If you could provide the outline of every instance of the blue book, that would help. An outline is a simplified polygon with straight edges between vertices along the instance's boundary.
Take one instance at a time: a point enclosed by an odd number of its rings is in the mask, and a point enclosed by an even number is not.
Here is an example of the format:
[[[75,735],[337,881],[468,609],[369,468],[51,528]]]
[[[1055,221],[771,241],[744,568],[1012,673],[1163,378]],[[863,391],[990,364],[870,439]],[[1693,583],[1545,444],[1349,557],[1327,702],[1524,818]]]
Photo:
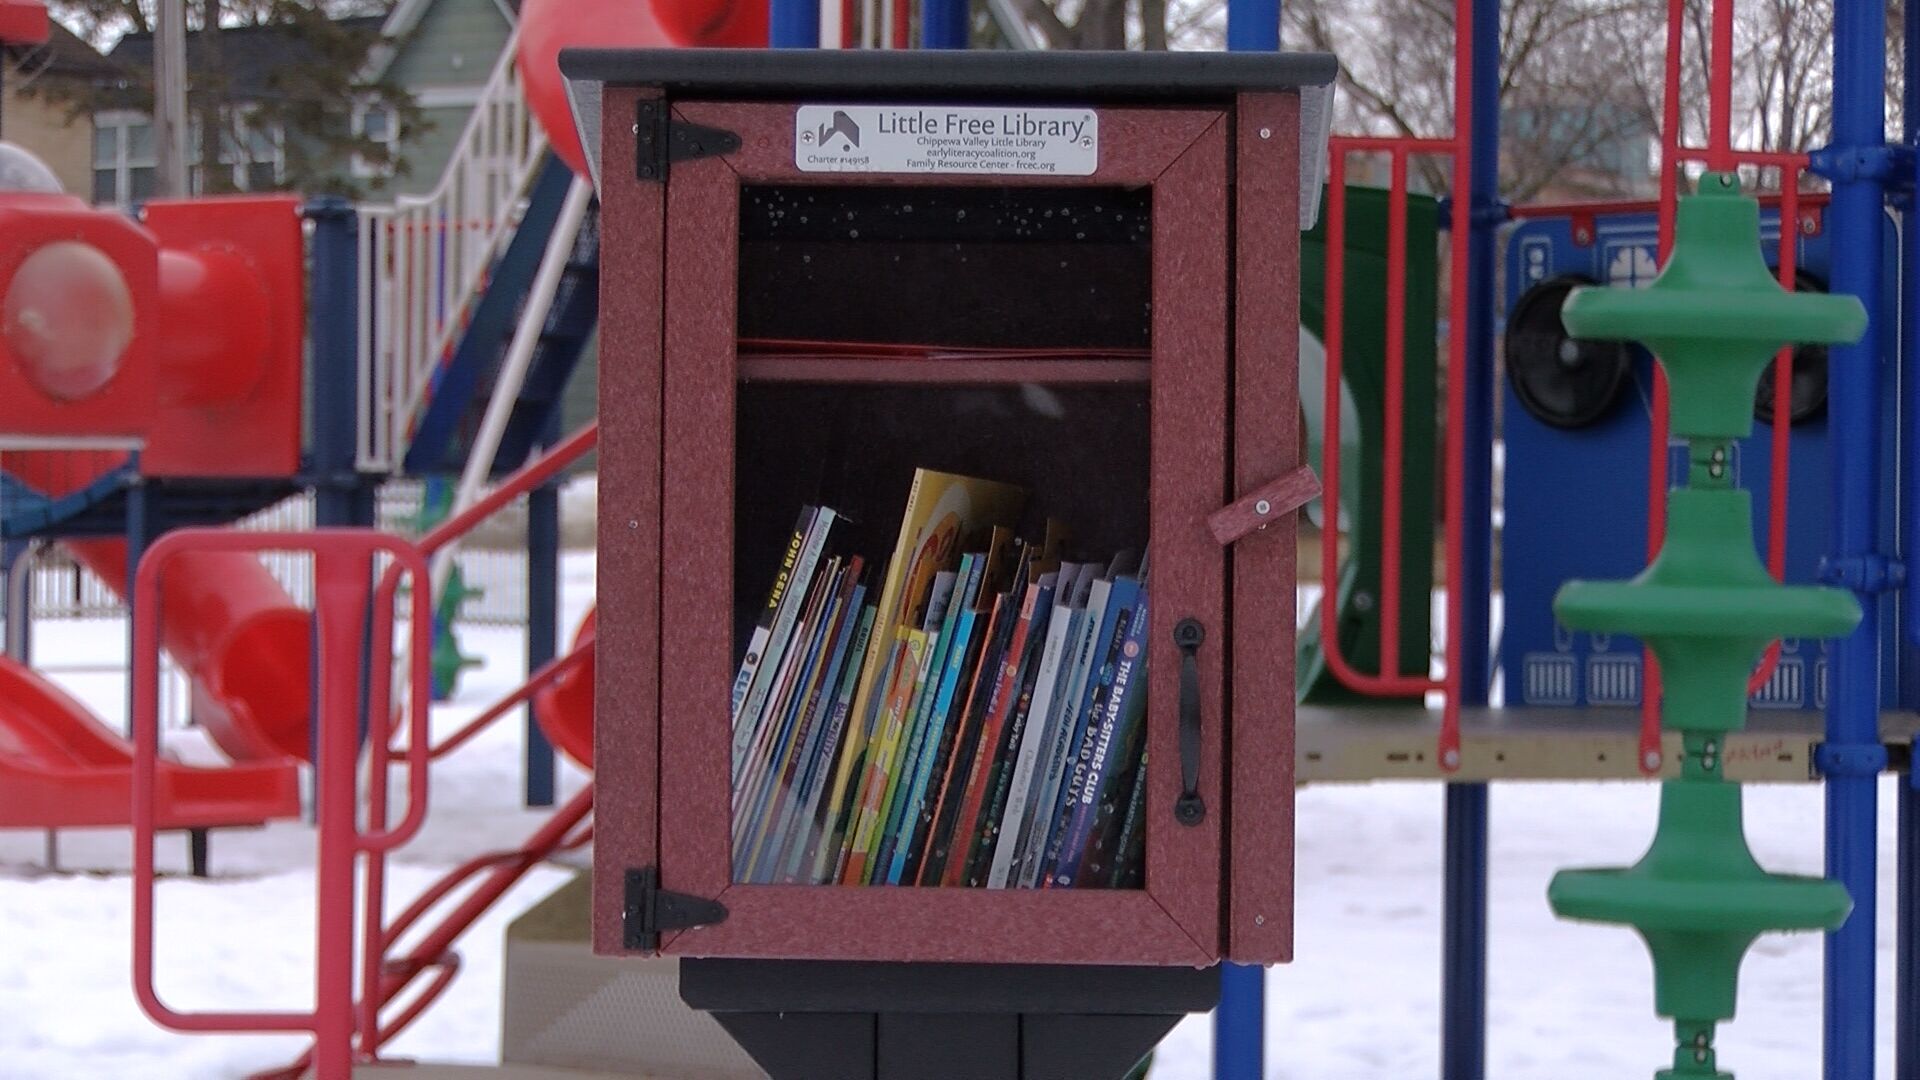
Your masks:
[[[942,678],[961,609],[966,606],[972,579],[980,572],[975,564],[984,563],[984,555],[964,554],[937,631],[931,642],[923,668],[923,684],[909,712],[911,726],[899,773],[902,778],[910,778],[917,772],[919,759],[924,755],[933,704]],[[871,864],[870,883],[887,883],[910,795],[910,782],[896,782],[882,820],[881,839]]]
[[[902,805],[902,818],[895,837],[895,846],[887,866],[886,884],[901,885],[923,823],[923,811],[931,776],[941,755],[939,751],[955,706],[956,689],[965,678],[972,655],[973,636],[985,613],[976,606],[976,593],[982,588],[987,558],[978,556],[966,581],[967,592],[956,597],[955,603],[960,609],[946,654],[945,664],[921,742],[921,752],[910,777],[910,785]]]
[[[1070,744],[1076,748],[1069,760],[1069,772],[1062,784],[1057,801],[1050,811],[1048,836],[1040,862],[1042,884],[1052,885],[1052,876],[1062,849],[1069,811],[1080,797],[1093,752],[1093,741],[1098,736],[1098,720],[1128,628],[1130,616],[1139,596],[1139,580],[1130,575],[1114,578],[1096,638],[1095,662],[1076,715],[1074,736]]]
[[[1072,887],[1077,877],[1091,839],[1094,823],[1111,778],[1124,770],[1117,758],[1122,748],[1129,744],[1129,728],[1139,722],[1145,695],[1148,601],[1143,589],[1129,621],[1098,716],[1089,720],[1091,754],[1077,798],[1067,810],[1067,823],[1053,875],[1054,887]]]

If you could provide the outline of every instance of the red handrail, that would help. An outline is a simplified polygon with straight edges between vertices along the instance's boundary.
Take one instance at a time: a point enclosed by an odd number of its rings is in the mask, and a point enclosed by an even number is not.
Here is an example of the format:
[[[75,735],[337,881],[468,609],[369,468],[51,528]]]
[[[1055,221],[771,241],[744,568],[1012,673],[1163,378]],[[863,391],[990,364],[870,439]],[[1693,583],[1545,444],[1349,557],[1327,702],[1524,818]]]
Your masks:
[[[158,540],[141,562],[136,575],[134,637],[134,983],[142,1007],[159,1023],[182,1031],[309,1031],[314,1045],[295,1067],[268,1075],[299,1076],[311,1065],[318,1080],[347,1080],[357,1055],[370,1060],[387,1039],[431,1005],[458,971],[450,943],[532,866],[563,845],[592,806],[591,787],[574,798],[519,850],[471,861],[421,898],[390,927],[384,923],[385,857],[417,832],[427,812],[429,762],[459,745],[585,659],[581,649],[546,665],[524,685],[436,749],[430,744],[428,706],[431,610],[429,557],[519,495],[545,482],[594,447],[598,425],[589,425],[519,470],[478,502],[432,530],[416,544],[370,530],[320,530],[304,533],[243,533],[226,530],[180,530]],[[159,600],[158,581],[166,563],[185,550],[241,551],[302,550],[314,552],[320,697],[316,786],[318,805],[316,1004],[310,1011],[182,1013],[164,1004],[154,987],[154,859]],[[406,747],[394,750],[393,640],[398,588],[406,576],[412,577]],[[489,866],[495,871],[416,947],[390,966],[385,952],[453,889]],[[362,622],[371,605],[371,669],[367,672],[370,784],[364,829],[357,815]],[[387,766],[396,752],[405,754],[409,805],[399,825],[388,824]],[[391,1023],[381,1026],[379,1012],[428,969],[440,973]],[[391,559],[376,587],[368,588],[376,553]],[[362,956],[359,1002],[354,989],[356,936]],[[364,857],[364,888],[356,888],[356,870]],[[356,933],[355,899],[364,903]]]
[[[1398,675],[1399,606],[1397,600],[1400,548],[1398,499],[1388,495],[1393,517],[1382,516],[1382,593],[1397,595],[1391,608],[1382,603],[1380,673],[1372,674],[1355,669],[1345,655],[1339,639],[1337,601],[1339,551],[1341,383],[1344,369],[1344,286],[1346,223],[1345,173],[1350,152],[1392,152],[1400,185],[1390,196],[1394,203],[1404,203],[1405,157],[1391,140],[1335,138],[1330,141],[1324,325],[1325,375],[1323,382],[1321,575],[1323,594],[1319,610],[1322,654],[1339,683],[1359,693],[1380,696],[1421,694],[1444,687],[1430,678]],[[1385,367],[1388,391],[1385,413],[1385,472],[1397,492],[1402,468],[1403,440],[1395,437],[1404,405],[1404,297],[1401,290],[1389,286]],[[1404,274],[1405,216],[1397,234],[1400,265]],[[1387,568],[1394,570],[1393,587],[1387,588]],[[1395,245],[1390,226],[1390,260]]]
[[[1456,772],[1460,763],[1459,706],[1463,676],[1460,660],[1464,617],[1463,577],[1466,380],[1467,247],[1463,239],[1470,228],[1469,170],[1470,118],[1466,105],[1471,65],[1463,55],[1456,73],[1458,127],[1453,138],[1339,137],[1331,140],[1325,318],[1326,371],[1323,428],[1323,513],[1321,643],[1329,668],[1343,685],[1360,693],[1387,697],[1441,691],[1444,705],[1437,754],[1442,770]],[[1399,675],[1399,644],[1405,404],[1405,297],[1400,284],[1406,271],[1408,160],[1413,154],[1450,156],[1456,197],[1452,204],[1447,361],[1447,423],[1444,461],[1446,582],[1444,669],[1442,679]],[[1390,155],[1384,421],[1380,673],[1357,672],[1341,650],[1337,632],[1338,526],[1340,455],[1339,387],[1343,371],[1346,210],[1346,156],[1363,151]]]
[[[502,698],[454,733],[433,747],[429,756],[438,761],[463,745],[493,723],[525,702],[594,655],[594,642],[590,640],[584,644],[542,666],[522,685]]]
[[[319,1080],[347,1080],[352,1066],[355,867],[362,854],[377,866],[386,845],[404,838],[406,827],[388,832],[377,817],[374,832],[361,832],[357,818],[361,638],[374,556],[383,553],[423,583],[429,574],[423,554],[401,539],[366,529],[257,533],[187,528],[163,536],[148,551],[136,570],[133,610],[133,680],[134,988],[143,1010],[161,1026],[183,1031],[310,1032],[314,1035]],[[279,550],[310,551],[314,558],[318,661],[316,788],[318,825],[315,1005],[309,1012],[251,1011],[180,1012],[161,1001],[154,983],[155,836],[156,832],[155,774],[158,755],[158,697],[160,582],[167,563],[186,551],[259,553]],[[429,589],[417,588],[411,606],[416,691],[410,700],[413,729],[423,738],[426,731],[426,656],[430,647],[431,609]],[[409,808],[427,803],[423,749],[410,753]],[[376,602],[390,634],[393,608]],[[371,789],[384,800],[385,775]],[[375,712],[383,729],[387,712],[384,706]]]

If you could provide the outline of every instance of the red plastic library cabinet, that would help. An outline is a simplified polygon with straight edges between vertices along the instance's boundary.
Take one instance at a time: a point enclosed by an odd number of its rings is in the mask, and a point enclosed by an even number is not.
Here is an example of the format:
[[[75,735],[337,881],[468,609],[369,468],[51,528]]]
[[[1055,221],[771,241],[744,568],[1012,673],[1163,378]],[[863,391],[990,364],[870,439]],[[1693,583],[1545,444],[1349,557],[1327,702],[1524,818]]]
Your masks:
[[[1298,234],[1318,195],[1331,57],[1290,55],[585,51],[562,56],[602,199],[601,481],[595,936],[597,950],[759,960],[1172,967],[1288,960],[1292,946],[1294,509],[1316,489],[1302,465],[1296,381]],[[906,885],[886,851],[923,850],[912,819],[938,805],[943,775],[963,808],[964,749],[951,752],[914,803],[916,762],[940,760],[937,742],[875,700],[864,737],[857,703],[834,731],[828,671],[850,688],[868,676],[794,645],[786,726],[772,720],[787,772],[764,805],[737,798],[733,688],[772,583],[806,532],[805,506],[835,510],[842,622],[811,608],[819,646],[860,620],[854,558],[885,634],[884,583],[919,469],[1018,486],[1023,516],[992,521],[1029,540],[1064,529],[1064,547],[1027,549],[1032,584],[1055,557],[1116,567],[1130,550],[1146,557],[1122,571],[1146,592],[1142,862],[1129,887],[965,887],[965,873]],[[856,744],[846,799],[868,775],[880,812],[869,870],[819,855],[833,840],[834,740]],[[735,841],[758,807],[794,823],[759,856]],[[937,718],[938,671],[923,692],[908,669],[907,714]],[[873,761],[891,758],[897,783],[872,780]],[[951,570],[976,540],[961,534],[943,566]],[[1043,763],[1028,776],[1034,792],[1048,787]],[[975,761],[990,764],[991,720]],[[958,705],[949,739],[968,737]]]

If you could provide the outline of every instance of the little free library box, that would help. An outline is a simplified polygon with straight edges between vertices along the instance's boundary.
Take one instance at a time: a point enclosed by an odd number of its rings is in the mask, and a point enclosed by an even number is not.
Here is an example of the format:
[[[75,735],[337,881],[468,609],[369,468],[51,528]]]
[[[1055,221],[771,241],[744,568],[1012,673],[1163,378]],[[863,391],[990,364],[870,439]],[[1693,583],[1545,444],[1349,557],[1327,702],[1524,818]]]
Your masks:
[[[601,196],[602,298],[595,949],[737,959],[1190,967],[1288,960],[1292,942],[1295,510],[1318,490],[1302,461],[1296,370],[1299,236],[1318,200],[1334,61],[1322,55],[1252,54],[571,50],[561,57]]]

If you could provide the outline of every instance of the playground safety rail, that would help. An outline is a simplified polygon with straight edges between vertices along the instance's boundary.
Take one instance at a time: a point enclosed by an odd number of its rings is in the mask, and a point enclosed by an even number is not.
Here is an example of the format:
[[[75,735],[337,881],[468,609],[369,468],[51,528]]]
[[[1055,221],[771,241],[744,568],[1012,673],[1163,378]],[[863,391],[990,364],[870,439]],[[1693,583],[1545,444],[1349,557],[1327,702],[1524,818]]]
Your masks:
[[[1386,296],[1383,478],[1380,508],[1382,545],[1378,674],[1357,670],[1345,655],[1338,634],[1339,609],[1330,591],[1319,607],[1321,649],[1332,673],[1346,688],[1372,697],[1441,693],[1445,702],[1438,748],[1440,767],[1451,773],[1459,766],[1457,654],[1450,650],[1442,678],[1400,674],[1400,646],[1406,342],[1405,297],[1396,289]],[[1408,159],[1416,155],[1455,156],[1455,187],[1460,190],[1460,148],[1472,134],[1447,138],[1336,136],[1330,140],[1325,321],[1326,378],[1322,436],[1323,506],[1337,506],[1340,492],[1340,388],[1343,371],[1347,162],[1352,155],[1385,155],[1389,160],[1388,281],[1402,280],[1407,266]],[[1735,151],[1728,145],[1726,109],[1717,107],[1715,145],[1702,149],[1683,147],[1670,135],[1664,156],[1669,162],[1779,170],[1782,192],[1776,197],[1783,229],[1778,271],[1783,285],[1792,290],[1796,268],[1795,230],[1801,228],[1799,182],[1808,162],[1806,154]],[[1790,409],[1776,407],[1771,425],[1772,453],[1768,533],[1768,566],[1776,580],[1784,578],[1789,469]],[[1446,445],[1446,641],[1449,647],[1463,630],[1454,599],[1460,591],[1458,509],[1465,503],[1455,484],[1464,473],[1455,452],[1464,450],[1463,440],[1449,436]],[[1657,553],[1663,537],[1667,480],[1666,377],[1655,368],[1649,490],[1649,557]],[[1519,217],[1640,207],[1660,213],[1660,259],[1666,258],[1677,186],[1677,166],[1663,171],[1661,200],[1644,204],[1593,204],[1579,207],[1513,208],[1506,215]],[[1645,775],[1657,775],[1662,765],[1657,667],[1650,656],[1637,762]],[[1465,333],[1451,332],[1448,338],[1448,432],[1457,432],[1464,409]],[[1449,327],[1464,327],[1464,244],[1452,242]],[[1776,402],[1790,401],[1792,349],[1782,349],[1775,366]],[[1335,537],[1320,546],[1322,588],[1338,580],[1339,546]],[[1750,679],[1752,691],[1764,686],[1776,667],[1781,643],[1775,641]],[[1451,233],[1463,237],[1465,200],[1454,199]],[[1678,101],[1669,101],[1669,133],[1678,131]]]
[[[436,369],[455,342],[499,252],[518,225],[523,195],[549,144],[527,101],[517,60],[518,28],[508,39],[436,186],[423,196],[401,195],[389,206],[360,206],[358,237],[359,469],[368,472],[394,472],[403,460],[415,415],[430,390]]]
[[[395,609],[392,589],[369,595],[375,556],[386,555],[395,571],[424,584],[429,571],[423,554],[400,538],[365,529],[259,533],[187,528],[167,534],[149,548],[136,571],[133,636],[133,980],[137,998],[149,1018],[172,1030],[204,1032],[311,1032],[319,1080],[349,1080],[353,1057],[354,897],[357,864],[365,857],[370,872],[384,864],[384,854],[413,837],[423,822],[428,801],[428,648],[418,641],[406,717],[414,749],[408,753],[408,810],[400,825],[389,827],[383,812],[370,812],[366,830],[358,819],[358,765],[362,643],[370,599],[374,655],[391,654]],[[228,552],[254,554],[291,550],[314,555],[319,740],[316,756],[317,847],[315,995],[311,1011],[178,1011],[161,1000],[155,982],[156,833],[157,825],[156,774],[159,753],[158,696],[162,576],[168,563],[184,553]],[[408,617],[412,636],[421,640],[431,633],[431,606],[426,588],[413,589]],[[391,738],[389,711],[379,708],[371,713],[375,747]],[[375,694],[389,692],[390,665],[375,664],[368,672]],[[383,769],[369,792],[383,809],[387,777]]]

